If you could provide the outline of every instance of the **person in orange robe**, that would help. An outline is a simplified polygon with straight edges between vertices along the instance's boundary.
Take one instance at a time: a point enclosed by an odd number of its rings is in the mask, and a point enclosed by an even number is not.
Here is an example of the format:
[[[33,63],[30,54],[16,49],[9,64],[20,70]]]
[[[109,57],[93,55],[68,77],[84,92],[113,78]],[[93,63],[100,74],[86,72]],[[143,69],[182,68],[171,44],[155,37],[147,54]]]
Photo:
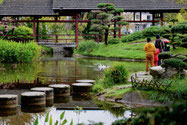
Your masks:
[[[147,42],[145,46],[144,45],[144,50],[146,53],[146,75],[148,73],[149,69],[149,61],[151,65],[152,68],[154,65],[154,54],[156,50],[156,49],[153,43],[149,43],[151,42],[151,39],[149,38],[147,38]]]

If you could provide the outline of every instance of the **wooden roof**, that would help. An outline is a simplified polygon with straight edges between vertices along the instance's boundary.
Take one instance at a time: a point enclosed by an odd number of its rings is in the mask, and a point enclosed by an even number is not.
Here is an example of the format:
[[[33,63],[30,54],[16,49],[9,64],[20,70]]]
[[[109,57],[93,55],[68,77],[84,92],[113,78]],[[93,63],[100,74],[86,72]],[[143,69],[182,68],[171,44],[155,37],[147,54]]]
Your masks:
[[[73,12],[78,11],[88,11],[98,9],[97,6],[98,3],[112,3],[118,8],[124,8],[125,11],[150,11],[148,12],[155,11],[163,11],[167,12],[169,11],[173,11],[177,12],[181,9],[181,5],[176,4],[175,0],[4,0],[2,4],[0,4],[0,15],[9,15],[28,16],[37,15],[46,16],[55,15],[54,11],[55,12],[65,12],[69,11]],[[173,1],[175,2],[170,2]]]

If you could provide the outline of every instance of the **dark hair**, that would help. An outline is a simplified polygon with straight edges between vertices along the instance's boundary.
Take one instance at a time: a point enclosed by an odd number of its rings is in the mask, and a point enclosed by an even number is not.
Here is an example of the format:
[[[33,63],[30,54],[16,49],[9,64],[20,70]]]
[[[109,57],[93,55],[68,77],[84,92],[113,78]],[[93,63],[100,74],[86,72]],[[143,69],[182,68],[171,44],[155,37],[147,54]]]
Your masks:
[[[150,42],[151,40],[151,38],[147,38],[147,42]]]
[[[158,33],[156,36],[156,39],[159,39],[160,37],[160,35]]]

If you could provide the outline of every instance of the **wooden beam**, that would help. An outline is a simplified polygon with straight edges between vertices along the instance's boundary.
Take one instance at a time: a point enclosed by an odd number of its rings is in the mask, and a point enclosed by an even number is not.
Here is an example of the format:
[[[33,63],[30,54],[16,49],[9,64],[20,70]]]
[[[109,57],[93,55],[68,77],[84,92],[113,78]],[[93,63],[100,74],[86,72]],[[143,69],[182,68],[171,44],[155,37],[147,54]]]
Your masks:
[[[163,26],[163,21],[164,23],[163,17],[163,13],[161,11],[160,15],[161,21],[161,26]]]
[[[36,24],[37,22],[36,33],[36,41],[39,42],[38,40],[39,38],[39,24],[38,19],[37,17],[37,21]]]

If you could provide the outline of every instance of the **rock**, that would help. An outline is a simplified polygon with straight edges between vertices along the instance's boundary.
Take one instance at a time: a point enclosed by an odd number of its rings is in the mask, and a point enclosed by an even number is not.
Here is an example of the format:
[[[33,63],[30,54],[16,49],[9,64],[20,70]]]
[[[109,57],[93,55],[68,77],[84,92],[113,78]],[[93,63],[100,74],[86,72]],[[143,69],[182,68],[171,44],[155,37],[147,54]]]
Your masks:
[[[165,71],[165,69],[160,66],[154,66],[156,67],[151,67],[150,69],[150,73],[154,78],[158,78],[162,77],[162,75]]]

